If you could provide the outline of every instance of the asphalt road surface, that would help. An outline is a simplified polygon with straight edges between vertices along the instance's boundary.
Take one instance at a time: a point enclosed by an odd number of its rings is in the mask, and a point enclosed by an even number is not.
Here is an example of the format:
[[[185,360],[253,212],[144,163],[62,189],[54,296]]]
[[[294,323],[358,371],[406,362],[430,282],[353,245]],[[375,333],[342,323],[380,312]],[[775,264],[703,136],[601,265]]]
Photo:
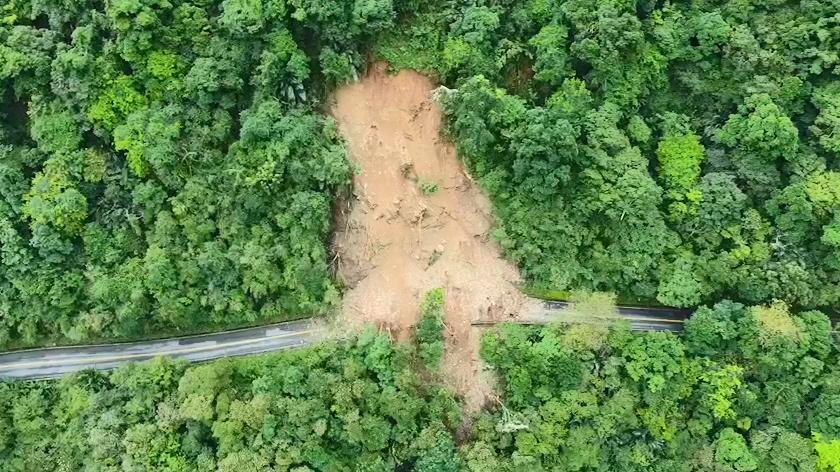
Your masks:
[[[315,342],[323,334],[323,330],[308,320],[303,320],[260,327],[202,335],[140,342],[34,349],[0,354],[0,378],[46,379],[59,377],[65,374],[91,368],[101,370],[112,369],[127,362],[148,360],[161,356],[197,362],[227,357],[240,356],[299,347]]]
[[[163,356],[195,362],[288,349],[308,345],[322,337],[324,331],[308,319],[259,327],[201,335],[139,342],[35,349],[0,354],[0,379],[49,379],[85,369],[109,370],[128,362],[144,361]],[[619,315],[631,323],[631,328],[638,331],[681,331],[683,323],[691,311],[667,308],[629,307],[618,307]],[[540,312],[516,321],[527,324],[544,324],[554,320],[567,320],[577,322],[599,322],[598,318],[576,316],[567,302],[544,301]],[[493,325],[500,321],[477,321],[474,325]]]
[[[668,331],[677,332],[682,331],[684,322],[691,314],[690,310],[662,307],[642,307],[618,306],[618,313],[621,318],[630,322],[631,329],[635,331]],[[543,301],[541,311],[510,321],[525,324],[546,324],[553,321],[588,322],[607,322],[609,318],[593,317],[586,317],[574,314],[570,303],[558,301]],[[496,324],[500,321],[488,321],[475,321],[473,325],[485,326]]]

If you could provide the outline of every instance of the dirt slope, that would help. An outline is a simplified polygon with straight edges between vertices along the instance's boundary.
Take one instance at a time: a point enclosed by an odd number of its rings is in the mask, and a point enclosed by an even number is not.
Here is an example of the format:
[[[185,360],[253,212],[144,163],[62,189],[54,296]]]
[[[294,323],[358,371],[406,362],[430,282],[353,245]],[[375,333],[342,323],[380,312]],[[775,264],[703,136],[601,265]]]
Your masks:
[[[347,203],[339,220],[334,246],[339,277],[350,287],[344,299],[342,317],[346,323],[375,323],[399,339],[409,336],[418,318],[418,306],[425,292],[432,288],[444,287],[447,300],[447,341],[443,372],[452,385],[465,397],[468,409],[478,408],[484,401],[489,388],[481,372],[477,349],[479,331],[470,327],[471,320],[514,316],[527,303],[514,285],[519,279],[515,267],[500,258],[499,247],[488,238],[491,223],[489,203],[465,172],[452,147],[440,139],[441,112],[431,98],[433,84],[424,76],[407,70],[395,75],[385,74],[385,65],[377,64],[360,82],[343,87],[335,94],[332,112],[349,146],[350,157],[357,167],[352,201]]]

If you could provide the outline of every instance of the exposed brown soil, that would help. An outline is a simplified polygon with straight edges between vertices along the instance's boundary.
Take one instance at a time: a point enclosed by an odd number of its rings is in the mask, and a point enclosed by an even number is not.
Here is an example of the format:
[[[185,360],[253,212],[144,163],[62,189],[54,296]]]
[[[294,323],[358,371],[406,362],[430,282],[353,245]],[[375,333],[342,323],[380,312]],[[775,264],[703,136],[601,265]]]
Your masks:
[[[357,168],[352,199],[343,206],[333,244],[338,275],[348,287],[341,312],[342,322],[352,324],[374,323],[400,340],[409,337],[419,316],[419,305],[426,291],[439,287],[445,288],[447,302],[446,327],[447,342],[443,370],[447,379],[465,399],[468,411],[481,407],[490,391],[478,357],[478,330],[470,327],[472,320],[513,317],[529,303],[514,286],[520,279],[515,268],[501,258],[498,246],[490,240],[491,217],[490,205],[461,165],[453,148],[440,138],[441,112],[431,96],[434,86],[426,77],[408,70],[389,76],[384,64],[376,64],[360,82],[343,87],[335,94],[332,112],[349,147],[350,157]]]

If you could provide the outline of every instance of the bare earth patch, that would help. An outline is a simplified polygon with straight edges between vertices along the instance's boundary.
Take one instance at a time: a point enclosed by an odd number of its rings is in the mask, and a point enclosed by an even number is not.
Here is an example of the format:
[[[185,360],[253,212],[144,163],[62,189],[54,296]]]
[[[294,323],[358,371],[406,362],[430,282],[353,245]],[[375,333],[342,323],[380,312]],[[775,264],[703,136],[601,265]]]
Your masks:
[[[332,112],[349,147],[350,157],[357,168],[352,201],[347,202],[340,217],[333,245],[338,275],[349,288],[344,299],[340,321],[350,324],[374,323],[399,339],[407,339],[418,319],[420,302],[426,291],[438,287],[445,288],[447,302],[446,321],[447,339],[443,370],[448,381],[465,399],[468,411],[476,411],[493,391],[482,371],[478,353],[479,330],[470,327],[472,320],[511,318],[528,305],[528,301],[514,286],[520,279],[515,267],[502,259],[498,245],[490,240],[491,214],[489,201],[478,189],[457,158],[454,148],[440,138],[441,112],[430,96],[434,87],[428,78],[411,71],[388,75],[383,64],[376,64],[360,82],[343,87],[335,94]]]

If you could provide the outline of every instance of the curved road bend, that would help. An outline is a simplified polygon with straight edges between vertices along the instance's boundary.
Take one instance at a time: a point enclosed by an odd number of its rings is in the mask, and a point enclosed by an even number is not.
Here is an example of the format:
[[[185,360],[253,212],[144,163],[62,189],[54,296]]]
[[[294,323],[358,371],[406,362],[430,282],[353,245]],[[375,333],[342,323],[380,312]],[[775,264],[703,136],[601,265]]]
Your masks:
[[[65,374],[91,368],[101,370],[113,369],[127,362],[148,360],[162,356],[194,362],[205,361],[226,357],[240,356],[299,347],[312,343],[323,335],[324,331],[308,319],[238,330],[186,337],[126,343],[33,349],[0,354],[0,379],[22,378],[35,379],[46,379],[59,377]]]

